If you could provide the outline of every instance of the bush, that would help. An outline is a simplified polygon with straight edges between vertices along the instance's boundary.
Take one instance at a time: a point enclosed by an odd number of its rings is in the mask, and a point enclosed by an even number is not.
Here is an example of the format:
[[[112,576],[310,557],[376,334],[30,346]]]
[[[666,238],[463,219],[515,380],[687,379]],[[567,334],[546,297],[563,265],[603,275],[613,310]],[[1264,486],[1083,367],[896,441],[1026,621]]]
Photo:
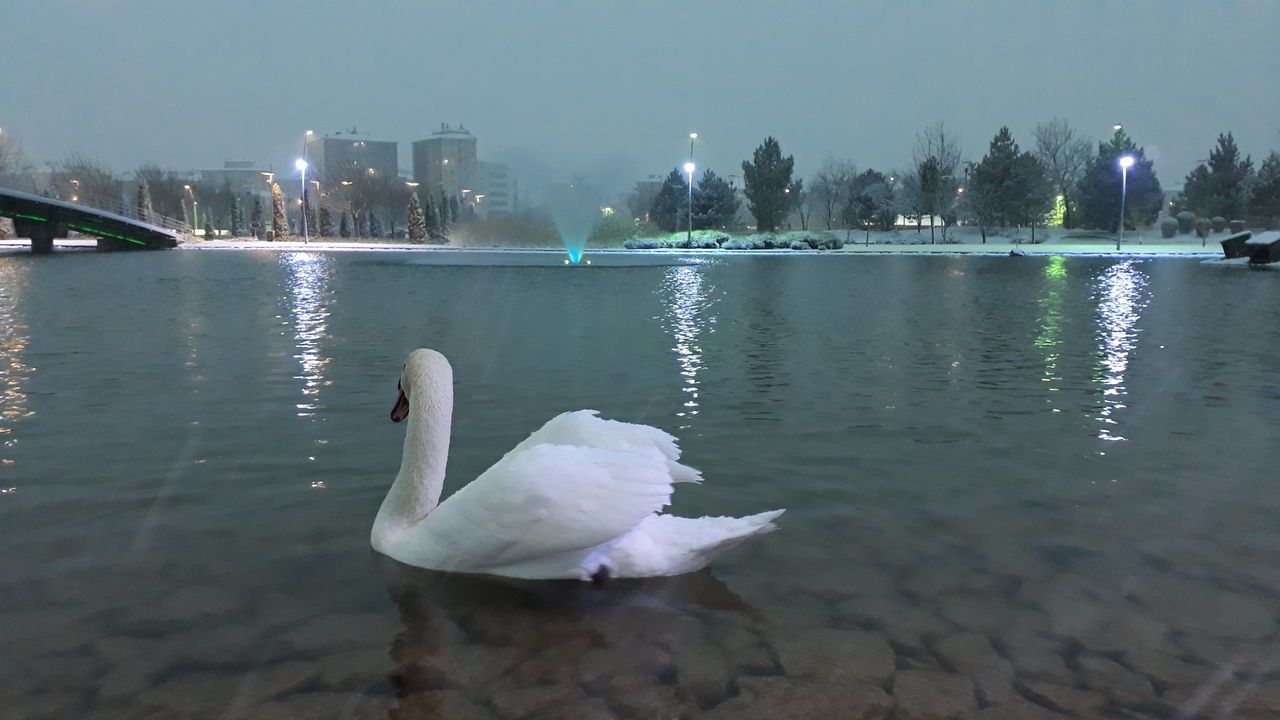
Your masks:
[[[813,249],[808,243],[802,240],[794,240],[790,245],[790,250],[808,250]]]
[[[1161,221],[1160,226],[1161,236],[1166,239],[1173,238],[1178,233],[1179,227],[1179,220],[1172,218],[1166,218]]]
[[[1213,232],[1223,232],[1226,228],[1226,220],[1221,216],[1216,216],[1211,219],[1212,228]]]
[[[588,245],[595,247],[615,247],[619,245],[625,245],[626,241],[637,236],[639,232],[636,221],[616,213],[599,217],[591,230],[588,239]]]
[[[1229,228],[1232,234],[1243,232],[1245,228],[1245,221],[1241,220],[1231,220],[1229,223]]]
[[[659,248],[663,245],[659,239],[650,237],[637,237],[626,240],[623,244],[624,248],[629,249],[655,249]]]
[[[758,244],[760,249],[774,249],[782,246],[773,235],[766,234],[754,235],[752,240]]]
[[[1195,221],[1195,225],[1194,227],[1196,235],[1202,239],[1207,237],[1211,230],[1211,221],[1207,218],[1199,218]]]
[[[736,237],[728,240],[722,247],[729,250],[744,250],[763,249],[763,245],[749,237]]]
[[[1176,216],[1176,220],[1179,233],[1186,234],[1193,232],[1197,219],[1195,213],[1190,211],[1181,211]]]

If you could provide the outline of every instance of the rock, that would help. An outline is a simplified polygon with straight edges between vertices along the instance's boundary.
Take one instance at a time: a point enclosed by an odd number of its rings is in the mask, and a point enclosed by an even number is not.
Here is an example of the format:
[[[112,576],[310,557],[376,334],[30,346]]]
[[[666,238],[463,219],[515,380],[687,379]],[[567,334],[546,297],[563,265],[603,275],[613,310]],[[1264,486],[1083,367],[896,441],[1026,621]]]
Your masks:
[[[388,642],[401,628],[400,623],[392,615],[385,613],[364,613],[360,614],[331,615],[315,618],[278,636],[302,653],[319,656],[330,652],[363,649],[373,646],[382,648],[385,653]]]
[[[511,669],[520,662],[523,656],[522,651],[509,647],[493,647],[482,645],[460,645],[451,647],[445,652],[440,653],[443,663],[442,672],[447,671],[447,675],[452,684],[466,688],[474,695],[479,695],[495,687],[506,687],[506,689],[517,689],[524,685],[516,685],[511,679]]]
[[[1076,681],[1075,674],[1067,667],[1064,657],[1062,643],[1052,639],[1028,635],[1021,638],[1010,638],[1006,647],[1016,674],[1021,677],[1045,681],[1067,686],[1073,685]]]
[[[1155,698],[1154,689],[1149,679],[1124,667],[1113,661],[1103,657],[1083,653],[1078,659],[1079,667],[1079,676],[1088,688],[1106,697],[1123,704],[1138,704],[1152,702]]]
[[[1199,631],[1225,638],[1241,640],[1257,640],[1268,636],[1277,631],[1277,610],[1270,599],[1255,595],[1241,594],[1201,581],[1169,575],[1162,575],[1138,585],[1132,592],[1136,600],[1180,630]]]
[[[537,713],[544,717],[575,705],[586,700],[586,694],[575,684],[560,684],[509,691],[499,691],[492,694],[492,703],[499,716],[508,720],[516,720]]]
[[[1223,668],[1248,675],[1269,673],[1276,670],[1274,644],[1266,641],[1249,641],[1225,639],[1202,633],[1187,633],[1177,638],[1177,643],[1191,655],[1211,668]]]
[[[586,637],[580,636],[547,648],[518,664],[511,672],[511,679],[517,688],[530,687],[549,684],[558,685],[576,682],[576,671],[580,659],[592,650],[592,642]]]
[[[839,621],[881,631],[890,642],[924,652],[932,638],[956,632],[956,626],[924,608],[911,604],[904,599],[894,599],[874,597],[846,600],[835,607]]]
[[[709,708],[721,702],[731,694],[731,688],[735,675],[732,668],[731,660],[710,646],[689,644],[675,647],[670,659],[675,664],[677,692],[681,698],[703,708]]]
[[[1186,662],[1177,657],[1153,650],[1139,649],[1125,652],[1123,657],[1128,666],[1163,686],[1197,685],[1205,681],[1213,675],[1215,669],[1207,665]]]
[[[608,695],[610,704],[626,716],[637,718],[673,718],[678,717],[682,708],[691,708],[691,712],[696,710],[678,699],[674,687],[665,685],[657,685],[639,689],[625,690]]]
[[[971,675],[982,670],[997,667],[1007,662],[994,649],[986,636],[971,632],[963,632],[944,637],[933,643],[933,650],[952,671]]]
[[[1036,680],[1024,680],[1017,683],[1018,690],[1024,695],[1038,705],[1050,708],[1058,712],[1073,715],[1088,714],[1107,704],[1107,698],[1097,693]]]
[[[1115,653],[1135,649],[1152,649],[1169,654],[1178,650],[1169,639],[1169,631],[1166,624],[1147,613],[1123,604],[1105,605],[1081,594],[1046,597],[1041,603],[1049,617],[1050,630],[1053,634],[1071,639],[1091,650],[1101,653]]]
[[[338,652],[324,655],[316,662],[320,671],[318,685],[329,691],[342,692],[390,692],[391,686],[388,675],[395,667],[385,650],[357,650],[348,652]]]
[[[823,681],[863,681],[875,685],[885,684],[895,673],[894,651],[880,634],[865,631],[838,629],[810,629],[789,633],[784,632],[772,641],[784,673],[792,677],[808,676]]]
[[[738,682],[740,695],[728,700],[700,716],[705,720],[777,720],[782,717],[791,720],[886,720],[893,708],[893,700],[880,688],[856,681],[836,684],[817,684],[809,681],[778,677],[743,677]]]
[[[295,720],[302,717],[311,720],[385,720],[392,705],[390,698],[364,695],[359,693],[339,693],[319,692],[289,695],[278,700],[262,703],[246,708],[236,716],[239,720]],[[447,717],[459,720],[492,720],[490,715],[472,716],[450,713]]]
[[[973,682],[966,676],[950,673],[909,670],[896,673],[893,683],[893,695],[896,708],[896,720],[950,720],[960,714],[978,710]]]
[[[674,675],[675,667],[670,657],[666,652],[643,643],[636,642],[626,647],[593,648],[584,653],[577,663],[577,681],[588,684],[599,683],[621,675],[637,675],[654,678]]]
[[[958,716],[963,720],[1067,720],[1069,716],[1058,713],[1021,697],[1016,697],[1000,705],[985,708]]]
[[[1003,598],[984,595],[961,595],[940,598],[940,616],[960,627],[991,634],[998,634],[1008,629],[1017,614],[1017,610]]]

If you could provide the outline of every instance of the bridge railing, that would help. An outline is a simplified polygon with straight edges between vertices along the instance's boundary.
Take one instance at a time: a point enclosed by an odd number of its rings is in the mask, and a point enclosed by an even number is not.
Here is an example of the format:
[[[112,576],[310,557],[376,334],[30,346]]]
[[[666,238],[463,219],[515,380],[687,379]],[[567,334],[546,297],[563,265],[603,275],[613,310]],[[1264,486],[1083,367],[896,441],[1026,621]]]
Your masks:
[[[148,217],[141,217],[135,204],[126,202],[122,197],[114,198],[92,194],[78,193],[74,198],[65,201],[131,218],[189,236],[194,234],[194,229],[189,223],[158,213],[153,210],[148,213]],[[40,194],[46,197],[52,197],[48,192]]]

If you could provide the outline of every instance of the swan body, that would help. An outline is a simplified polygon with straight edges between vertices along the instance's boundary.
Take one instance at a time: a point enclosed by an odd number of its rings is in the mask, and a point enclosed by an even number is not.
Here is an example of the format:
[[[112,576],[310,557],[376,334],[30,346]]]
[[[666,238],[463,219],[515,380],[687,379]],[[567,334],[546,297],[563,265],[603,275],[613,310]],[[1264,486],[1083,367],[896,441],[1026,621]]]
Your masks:
[[[420,349],[410,354],[400,381],[400,394],[391,419],[409,418],[400,470],[376,517],[370,538],[374,549],[403,563],[435,570],[487,574],[526,579],[580,579],[667,576],[695,571],[748,537],[777,529],[771,521],[784,511],[774,510],[745,517],[684,518],[658,513],[669,502],[675,482],[701,482],[699,471],[681,464],[675,438],[657,428],[602,419],[594,410],[571,411],[554,417],[471,482],[440,503],[450,438],[453,397],[452,370],[446,358],[434,350]]]

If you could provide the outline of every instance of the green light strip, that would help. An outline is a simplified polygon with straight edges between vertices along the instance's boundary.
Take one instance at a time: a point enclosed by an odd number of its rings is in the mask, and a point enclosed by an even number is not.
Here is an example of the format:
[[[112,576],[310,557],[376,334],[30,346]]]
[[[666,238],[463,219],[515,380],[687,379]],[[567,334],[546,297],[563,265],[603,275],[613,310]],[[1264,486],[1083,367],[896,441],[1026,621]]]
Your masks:
[[[96,235],[110,237],[145,246],[146,242],[123,236],[105,232],[97,229],[88,228],[68,223],[68,227],[78,231]]]
[[[41,217],[19,213],[11,213],[12,217],[34,220],[42,222],[47,222],[48,218]]]

